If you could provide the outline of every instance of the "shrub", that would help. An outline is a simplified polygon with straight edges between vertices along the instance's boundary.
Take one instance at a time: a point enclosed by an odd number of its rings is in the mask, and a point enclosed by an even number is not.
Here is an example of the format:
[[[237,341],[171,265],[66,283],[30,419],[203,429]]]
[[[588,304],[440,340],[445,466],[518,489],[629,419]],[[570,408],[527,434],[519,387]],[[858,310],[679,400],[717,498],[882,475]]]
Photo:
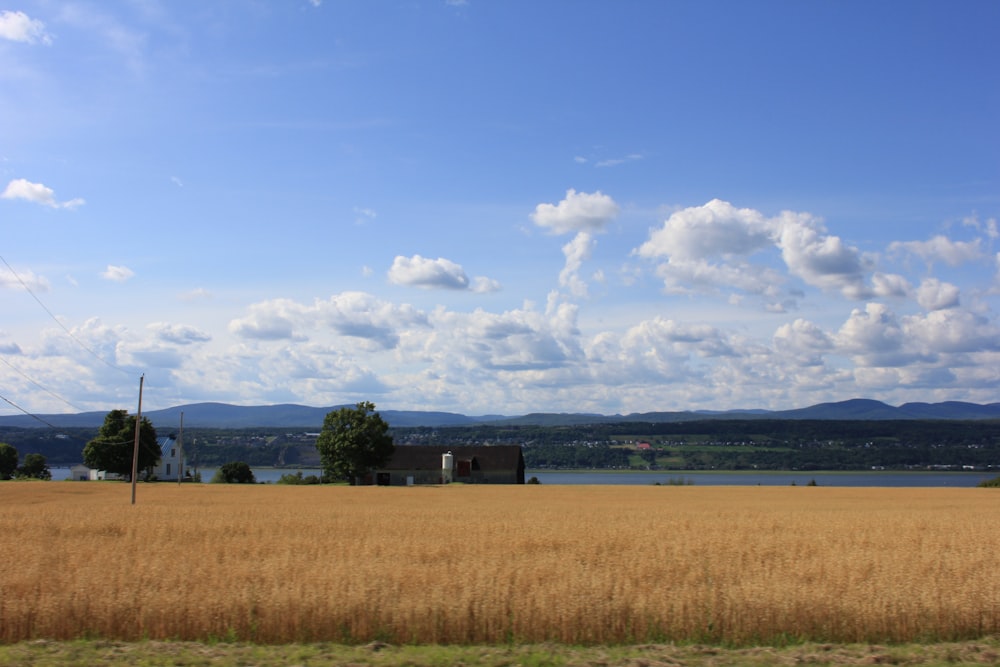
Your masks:
[[[293,474],[290,473],[282,475],[277,482],[277,484],[290,485],[307,485],[320,484],[321,482],[320,478],[315,475],[304,476],[302,471],[299,471]]]
[[[248,464],[241,461],[224,463],[216,472],[211,481],[213,483],[247,483],[252,484],[256,481],[253,473]]]

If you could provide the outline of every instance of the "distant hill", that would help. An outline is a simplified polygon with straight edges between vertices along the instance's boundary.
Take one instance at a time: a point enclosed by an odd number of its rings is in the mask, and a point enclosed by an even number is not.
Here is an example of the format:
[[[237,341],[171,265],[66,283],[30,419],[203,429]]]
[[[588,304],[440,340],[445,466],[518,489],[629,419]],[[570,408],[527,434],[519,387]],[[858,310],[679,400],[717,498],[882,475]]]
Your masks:
[[[582,413],[534,413],[521,416],[504,416],[498,415],[470,416],[447,412],[379,410],[380,414],[393,428],[424,427],[468,426],[478,424],[505,425],[566,426],[622,422],[676,422],[718,419],[834,420],[966,420],[1000,419],[1000,402],[983,405],[955,401],[936,403],[909,403],[896,407],[871,399],[853,399],[845,401],[819,404],[807,408],[779,411],[758,410],[653,412],[622,415],[606,415]],[[184,412],[184,426],[233,429],[259,427],[320,430],[326,413],[344,406],[314,407],[291,404],[244,406],[209,402],[191,404],[142,413],[158,428],[170,428],[180,424],[180,412]],[[45,423],[28,415],[0,416],[0,427],[44,427],[46,423],[56,427],[99,427],[108,412],[87,412],[75,414],[38,415]]]

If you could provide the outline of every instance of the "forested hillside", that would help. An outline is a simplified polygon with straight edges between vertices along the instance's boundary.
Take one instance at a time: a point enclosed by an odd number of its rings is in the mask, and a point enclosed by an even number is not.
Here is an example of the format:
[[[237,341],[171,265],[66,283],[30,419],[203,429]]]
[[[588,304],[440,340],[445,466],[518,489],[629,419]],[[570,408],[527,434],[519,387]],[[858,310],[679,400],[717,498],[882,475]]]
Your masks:
[[[521,444],[528,469],[595,468],[614,469],[729,470],[858,470],[876,468],[896,469],[970,466],[981,469],[1000,466],[1000,421],[850,421],[749,419],[745,420],[711,420],[674,423],[629,422],[576,426],[505,426],[421,427],[392,429],[398,446],[494,444]],[[184,450],[192,466],[216,466],[229,461],[243,461],[253,466],[318,467],[314,432],[271,428],[225,429],[192,428],[183,433]],[[54,467],[80,463],[83,446],[96,434],[96,429],[26,429],[0,427],[0,441],[14,445],[22,455],[41,452]],[[158,430],[160,436],[176,432],[169,429]]]

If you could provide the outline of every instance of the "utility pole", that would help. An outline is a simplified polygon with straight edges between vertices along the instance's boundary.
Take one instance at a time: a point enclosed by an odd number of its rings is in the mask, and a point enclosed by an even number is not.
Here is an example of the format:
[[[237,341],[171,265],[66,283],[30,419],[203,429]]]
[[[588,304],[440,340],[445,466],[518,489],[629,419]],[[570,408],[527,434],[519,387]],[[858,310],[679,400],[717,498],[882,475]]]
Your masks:
[[[135,506],[136,500],[136,490],[138,461],[140,438],[141,418],[142,404],[142,397],[144,373],[140,378],[138,407],[137,412],[135,431],[131,479],[131,504]]]
[[[184,414],[182,410],[180,413],[180,426],[178,440],[178,454],[179,454],[177,467],[178,481],[178,486],[181,486],[184,469],[183,444],[183,420]]]

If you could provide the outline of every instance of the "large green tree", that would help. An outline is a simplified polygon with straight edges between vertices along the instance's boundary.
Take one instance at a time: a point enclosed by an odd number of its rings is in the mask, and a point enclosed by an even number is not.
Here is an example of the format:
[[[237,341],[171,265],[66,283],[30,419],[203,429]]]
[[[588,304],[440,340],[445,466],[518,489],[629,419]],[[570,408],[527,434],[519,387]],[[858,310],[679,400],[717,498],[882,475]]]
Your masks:
[[[131,478],[135,433],[136,417],[128,414],[126,410],[113,410],[107,414],[96,438],[88,442],[83,450],[83,461],[88,467],[120,475],[128,479]],[[161,453],[157,441],[157,434],[151,422],[145,416],[140,424],[138,471],[150,471],[159,462]]]
[[[0,480],[7,480],[11,479],[18,467],[18,459],[19,455],[17,449],[8,443],[0,442]]]
[[[324,476],[329,479],[348,479],[352,484],[388,461],[395,449],[392,436],[388,432],[389,426],[375,410],[375,405],[370,402],[358,402],[354,408],[344,407],[327,414],[320,434],[316,442],[324,472]]]

